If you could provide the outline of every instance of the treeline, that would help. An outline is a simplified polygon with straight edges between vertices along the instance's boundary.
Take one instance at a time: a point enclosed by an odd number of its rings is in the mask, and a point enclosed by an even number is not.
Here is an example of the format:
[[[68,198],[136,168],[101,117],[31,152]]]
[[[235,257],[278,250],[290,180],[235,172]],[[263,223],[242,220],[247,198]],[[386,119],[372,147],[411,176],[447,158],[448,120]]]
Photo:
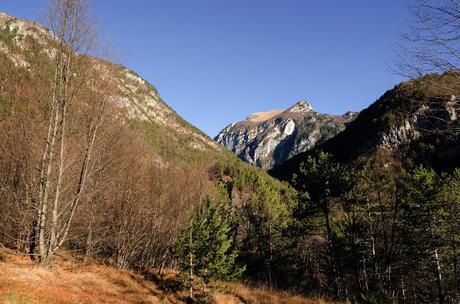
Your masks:
[[[387,301],[375,299],[376,303],[387,303],[391,299],[403,303],[456,303],[459,299],[459,276],[458,261],[460,236],[459,201],[459,171],[439,174],[428,167],[411,165],[390,157],[383,152],[370,159],[359,169],[351,169],[334,162],[330,155],[321,152],[315,157],[311,157],[302,165],[301,173],[296,179],[296,184],[302,194],[293,216],[293,233],[297,240],[297,257],[302,257],[297,268],[301,285],[307,290],[324,292],[341,298],[358,299],[386,297]]]
[[[262,282],[273,288],[288,289],[307,294],[324,296],[361,303],[457,303],[460,299],[460,271],[459,267],[460,241],[460,170],[447,173],[438,173],[427,166],[416,165],[404,158],[399,159],[386,150],[381,150],[372,157],[353,165],[346,166],[334,161],[331,155],[321,152],[309,157],[303,164],[294,182],[299,191],[295,199],[283,200],[290,205],[277,204],[277,193],[269,190],[249,176],[237,174],[241,179],[227,180],[226,184],[230,200],[236,208],[233,213],[228,211],[228,204],[209,202],[200,207],[183,233],[180,250],[189,248],[186,241],[198,245],[199,250],[186,250],[178,257],[186,264],[181,266],[188,271],[194,266],[196,271],[210,270],[213,263],[222,263],[222,259],[208,259],[209,263],[200,266],[201,257],[216,251],[201,238],[194,239],[187,234],[198,230],[200,234],[209,229],[208,234],[220,230],[213,226],[203,226],[202,223],[212,223],[208,209],[217,208],[226,220],[225,227],[228,236],[220,240],[222,246],[232,238],[234,247],[225,249],[229,257],[238,252],[238,259],[225,262],[226,267],[238,272],[241,266],[245,266],[244,278],[256,282]],[[253,193],[258,193],[260,200],[247,205],[238,205],[242,201],[238,189],[242,180],[246,180],[245,185],[254,185]],[[197,260],[195,265],[186,262],[191,253]],[[222,279],[222,274],[215,273],[215,277]],[[230,272],[226,278],[231,278],[234,273]]]

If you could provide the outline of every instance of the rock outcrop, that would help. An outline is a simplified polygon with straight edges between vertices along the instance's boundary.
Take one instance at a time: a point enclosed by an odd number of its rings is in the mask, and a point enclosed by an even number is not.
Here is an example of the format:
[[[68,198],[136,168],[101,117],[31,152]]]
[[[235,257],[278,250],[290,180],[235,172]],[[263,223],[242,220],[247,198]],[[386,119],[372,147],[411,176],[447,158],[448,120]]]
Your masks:
[[[215,139],[220,144],[237,154],[239,158],[251,164],[265,169],[269,169],[287,160],[295,155],[308,150],[334,136],[343,130],[347,124],[355,118],[358,113],[348,112],[343,115],[336,115],[322,114],[315,112],[309,102],[302,100],[286,110],[276,110],[268,112],[260,112],[252,114],[244,121],[231,124],[222,130]]]

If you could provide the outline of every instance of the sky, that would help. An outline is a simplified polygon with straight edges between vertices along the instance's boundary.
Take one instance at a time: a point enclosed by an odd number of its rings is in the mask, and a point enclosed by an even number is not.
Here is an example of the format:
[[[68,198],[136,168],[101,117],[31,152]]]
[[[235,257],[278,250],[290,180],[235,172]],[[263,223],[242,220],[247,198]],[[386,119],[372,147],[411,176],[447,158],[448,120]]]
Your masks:
[[[336,114],[362,110],[403,79],[392,72],[389,65],[394,58],[394,49],[399,38],[410,18],[407,6],[409,0],[320,0],[129,0],[94,0],[91,12],[97,22],[104,42],[110,42],[113,57],[120,63],[134,70],[158,89],[163,99],[185,119],[213,137],[229,123],[242,120],[254,112],[288,108],[301,99],[307,99],[317,112]],[[0,0],[0,11],[22,18],[40,22],[48,0]]]

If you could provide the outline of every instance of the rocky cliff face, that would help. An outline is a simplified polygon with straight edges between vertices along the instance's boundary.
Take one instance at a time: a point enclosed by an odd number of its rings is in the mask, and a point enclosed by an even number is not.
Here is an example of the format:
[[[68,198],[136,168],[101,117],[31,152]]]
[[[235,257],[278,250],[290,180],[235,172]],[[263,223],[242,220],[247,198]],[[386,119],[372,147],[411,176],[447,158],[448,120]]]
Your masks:
[[[344,129],[346,125],[356,117],[357,113],[348,112],[340,116],[316,113],[307,101],[301,100],[285,111],[279,110],[255,113],[250,116],[244,121],[231,124],[222,130],[215,139],[220,144],[237,154],[239,158],[249,163],[265,169],[269,169],[287,160],[295,155],[308,150],[336,135]]]

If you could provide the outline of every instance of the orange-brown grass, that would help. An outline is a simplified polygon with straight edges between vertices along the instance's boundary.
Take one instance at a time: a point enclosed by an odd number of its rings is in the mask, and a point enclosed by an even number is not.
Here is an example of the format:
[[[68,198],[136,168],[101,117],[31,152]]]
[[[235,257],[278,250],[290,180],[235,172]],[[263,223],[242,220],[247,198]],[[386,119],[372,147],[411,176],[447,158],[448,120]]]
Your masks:
[[[275,291],[264,288],[250,288],[242,284],[238,283],[228,284],[228,293],[234,297],[242,300],[239,302],[228,302],[233,303],[276,304],[332,304],[332,302],[327,301],[323,299],[319,299],[307,298],[297,295],[293,295],[287,292],[279,291]]]
[[[0,303],[121,303],[178,303],[163,301],[161,294],[153,283],[146,281],[143,276],[132,271],[116,269],[94,264],[84,264],[77,261],[68,256],[58,257],[52,266],[44,268],[33,265],[29,258],[4,253],[5,261],[0,263]]]
[[[180,283],[178,271],[167,270],[163,276],[158,276],[156,271],[146,272],[139,272],[117,269],[92,263],[83,263],[66,254],[59,255],[51,267],[41,267],[34,265],[28,257],[16,255],[0,249],[0,303],[17,304],[27,304],[50,303],[62,304],[79,303],[154,303],[185,303],[189,292]],[[332,303],[319,299],[309,299],[283,292],[270,291],[262,288],[250,288],[238,283],[218,284],[221,291],[215,292],[209,303],[222,304],[269,304],[274,303],[285,304],[323,304]],[[200,289],[197,287],[197,295],[200,296]]]

